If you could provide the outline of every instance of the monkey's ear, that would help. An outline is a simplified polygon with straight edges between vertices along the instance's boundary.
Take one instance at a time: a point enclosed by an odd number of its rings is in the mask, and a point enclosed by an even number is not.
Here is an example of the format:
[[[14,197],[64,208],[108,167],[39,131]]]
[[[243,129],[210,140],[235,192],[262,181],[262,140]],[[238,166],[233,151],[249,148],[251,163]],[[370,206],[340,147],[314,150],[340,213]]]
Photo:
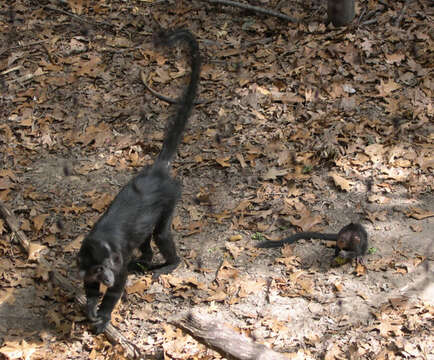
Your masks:
[[[361,241],[359,236],[358,235],[354,235],[353,238],[354,243],[358,243],[357,244],[361,242],[359,241]]]
[[[112,260],[115,266],[117,267],[121,267],[123,263],[122,255],[120,253],[114,252],[112,254]]]

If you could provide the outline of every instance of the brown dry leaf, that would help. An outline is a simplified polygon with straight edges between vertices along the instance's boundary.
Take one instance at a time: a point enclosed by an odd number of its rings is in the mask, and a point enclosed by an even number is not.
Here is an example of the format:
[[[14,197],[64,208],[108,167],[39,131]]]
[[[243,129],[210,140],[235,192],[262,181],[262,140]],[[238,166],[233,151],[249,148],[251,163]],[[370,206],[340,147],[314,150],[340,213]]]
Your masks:
[[[408,304],[408,297],[404,296],[399,296],[401,297],[391,298],[388,299],[391,305],[394,309],[403,308],[405,308]]]
[[[292,256],[288,256],[290,257],[284,257],[276,258],[274,263],[286,265],[285,266],[288,271],[292,271],[295,267],[299,265],[299,263],[296,257]]]
[[[107,44],[114,47],[125,48],[131,47],[133,45],[131,41],[128,38],[120,36],[116,36],[118,37],[110,38],[109,38],[106,40]]]
[[[35,270],[35,276],[33,276],[37,279],[41,279],[44,281],[48,281],[50,277],[49,275],[50,271],[50,269],[43,265],[39,264],[38,265]]]
[[[393,54],[386,54],[385,58],[387,63],[390,64],[399,64],[405,59],[405,55],[401,53],[395,53]]]
[[[238,153],[236,155],[237,160],[239,161],[240,165],[242,168],[246,168],[247,166],[247,165],[244,158],[242,154]]]
[[[276,168],[272,167],[264,174],[263,179],[266,180],[273,180],[279,177],[287,175],[289,172],[289,170],[288,169],[284,169],[280,170]]]
[[[365,275],[367,271],[366,266],[363,265],[358,262],[357,261],[356,269],[355,267],[355,272],[356,276],[361,276]]]
[[[12,287],[8,288],[4,288],[0,290],[0,305],[7,303],[11,305],[15,303],[15,299],[14,294],[13,295],[15,289]]]
[[[302,276],[297,279],[296,283],[302,288],[305,293],[310,294],[312,293],[314,283],[312,279],[306,276]]]
[[[398,324],[394,324],[393,325],[392,320],[384,318],[380,320],[380,324],[376,327],[379,331],[381,336],[385,337],[386,338],[390,337],[390,333],[395,336],[402,336],[402,330],[401,332],[402,325]]]
[[[172,225],[173,229],[177,230],[178,231],[183,229],[183,224],[181,219],[178,215],[173,218]]]
[[[14,187],[14,185],[10,180],[9,178],[0,178],[0,190],[5,190],[10,189]]]
[[[73,212],[76,215],[82,214],[88,210],[88,207],[86,206],[78,206],[73,204],[69,207],[64,207],[61,209],[65,214],[69,214]]]
[[[384,196],[380,194],[374,194],[369,196],[368,197],[368,201],[372,203],[385,204],[391,201],[390,200],[390,199],[385,196]],[[381,213],[380,214],[381,216]]]
[[[221,266],[218,271],[218,273],[216,277],[218,280],[228,280],[237,278],[239,274],[239,271],[232,266],[227,260],[224,260]]]
[[[229,156],[222,158],[216,158],[215,161],[220,165],[223,167],[229,167],[232,165],[227,161],[230,161],[231,157]]]
[[[21,115],[20,125],[24,127],[31,127],[33,124],[33,109],[29,108],[24,108],[22,111],[22,117]]]
[[[410,228],[413,232],[418,232],[418,233],[423,231],[423,227],[419,224],[412,224],[411,223]]]
[[[238,296],[241,298],[247,297],[249,295],[253,293],[259,293],[264,287],[266,283],[267,282],[263,279],[256,280],[252,280],[245,278],[240,280],[240,284]]]
[[[228,242],[226,242],[225,245],[226,248],[230,253],[234,259],[237,259],[239,255],[243,252],[243,248],[241,248],[232,243]]]
[[[344,286],[340,283],[336,282],[337,283],[333,283],[335,290],[335,291],[340,292],[342,291],[343,287]]]
[[[234,214],[235,213],[243,212],[248,209],[251,204],[251,201],[246,199],[244,200],[242,200],[233,210]]]
[[[98,148],[108,144],[112,141],[113,137],[112,132],[109,126],[106,123],[102,122],[97,126],[91,125],[86,128],[85,132],[81,134],[74,139],[74,142],[81,143],[86,146],[93,142],[95,147]],[[97,169],[101,167],[101,165],[97,163],[97,164],[92,163],[88,166],[91,166],[89,170],[93,169]],[[86,171],[86,168],[78,171],[81,172]]]
[[[48,246],[52,246],[56,244],[57,242],[56,236],[53,234],[49,234],[51,235],[46,236],[42,241],[43,244],[47,244]]]
[[[205,224],[201,221],[193,221],[187,226],[188,232],[184,234],[185,237],[193,235],[201,232],[204,225]]]
[[[334,172],[330,172],[329,175],[330,176],[331,176],[336,186],[342,190],[347,191],[347,192],[350,191],[353,183],[340,176]]]
[[[95,201],[93,202],[92,207],[94,209],[101,213],[102,212],[106,209],[109,204],[113,201],[114,197],[114,196],[107,193],[105,193]]]
[[[210,290],[209,292],[210,296],[207,299],[207,301],[215,301],[219,302],[224,301],[226,300],[228,296],[223,287],[222,289],[221,287],[216,290]]]
[[[386,151],[386,149],[383,145],[379,144],[372,144],[365,147],[364,152],[369,156],[371,160],[374,164],[380,161],[383,157],[383,156]]]
[[[293,216],[291,216],[287,217],[291,224],[298,227],[302,229],[302,231],[308,231],[315,225],[322,222],[322,219],[320,215],[312,215],[310,211],[306,208],[303,206],[297,206],[297,213],[299,214],[300,218],[298,219]]]
[[[229,239],[229,241],[233,242],[237,241],[242,240],[242,235],[238,234],[236,235],[232,235]],[[0,228],[1,229],[1,226]],[[0,232],[1,234],[1,231]]]
[[[36,351],[37,346],[33,345],[35,344],[29,345],[25,340],[19,341],[21,342],[15,341],[9,341],[5,342],[3,346],[0,349],[0,353],[4,356],[9,360],[17,359],[24,360],[29,360],[32,358],[32,354]]]
[[[225,219],[230,219],[234,216],[229,211],[225,210],[224,212],[220,213],[211,214],[210,216],[216,219],[216,223],[221,224],[222,224]]]
[[[28,219],[22,219],[21,222],[20,229],[24,231],[30,231],[32,230],[30,222]]]
[[[434,216],[434,212],[432,211],[426,210],[419,208],[411,208],[410,211],[406,212],[406,215],[409,217],[416,218],[414,219],[420,220]]]
[[[81,61],[77,64],[75,64],[75,67],[77,75],[82,76],[96,77],[105,71],[101,58],[97,56],[92,56],[89,61]]]
[[[283,257],[288,258],[293,256],[293,249],[291,245],[287,244],[286,244],[282,247],[281,252]]]
[[[67,252],[75,252],[80,249],[81,244],[85,237],[85,235],[84,234],[80,234],[72,241],[67,245],[64,247],[64,251]]]
[[[118,162],[118,158],[115,155],[111,155],[107,158],[106,163],[107,165],[115,167]]]
[[[202,163],[203,161],[203,157],[200,155],[195,155],[194,157],[194,161],[197,163]]]
[[[188,277],[190,278],[184,279],[183,283],[189,285],[189,287],[192,285],[198,289],[205,290],[208,288],[207,284],[203,282],[198,281],[197,279],[193,277]]]
[[[378,96],[381,97],[385,97],[389,95],[394,91],[401,88],[401,86],[393,80],[389,78],[388,82],[384,82],[383,80],[380,80],[380,84],[376,86],[376,90],[377,89],[379,93]]]
[[[41,245],[36,243],[30,243],[30,245],[28,253],[28,260],[32,260],[33,261],[38,260],[41,255],[40,252],[46,249],[46,246]]]
[[[39,215],[32,218],[32,219],[34,226],[34,228],[37,230],[35,231],[40,231],[42,228],[44,224],[45,220],[49,215],[50,214],[41,214]]]
[[[327,351],[324,357],[324,360],[329,360],[340,359],[338,360],[345,358],[345,357],[339,346],[337,344],[333,344]]]
[[[200,210],[198,206],[193,205],[189,205],[184,208],[189,212],[190,217],[192,221],[198,221],[202,219],[203,218],[203,214]]]
[[[83,10],[83,1],[85,0],[68,0],[68,3],[73,13],[78,14],[76,15],[81,15]]]
[[[127,294],[131,294],[136,293],[140,295],[144,294],[146,290],[148,290],[152,282],[151,276],[145,276],[147,277],[142,277],[140,280],[136,281],[133,285],[126,287],[126,290]]]

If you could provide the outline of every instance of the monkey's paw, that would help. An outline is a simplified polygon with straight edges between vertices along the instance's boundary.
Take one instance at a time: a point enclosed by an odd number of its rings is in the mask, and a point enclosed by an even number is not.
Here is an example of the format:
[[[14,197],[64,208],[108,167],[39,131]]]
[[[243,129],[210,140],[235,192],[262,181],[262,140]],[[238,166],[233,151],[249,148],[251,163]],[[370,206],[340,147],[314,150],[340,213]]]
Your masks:
[[[87,300],[86,313],[87,318],[92,322],[96,320],[97,318],[97,307],[98,299],[96,298],[91,298]]]
[[[104,315],[99,315],[96,319],[91,321],[91,325],[93,330],[96,334],[100,334],[100,333],[104,332],[104,331],[109,323],[110,323],[110,317],[108,317]]]

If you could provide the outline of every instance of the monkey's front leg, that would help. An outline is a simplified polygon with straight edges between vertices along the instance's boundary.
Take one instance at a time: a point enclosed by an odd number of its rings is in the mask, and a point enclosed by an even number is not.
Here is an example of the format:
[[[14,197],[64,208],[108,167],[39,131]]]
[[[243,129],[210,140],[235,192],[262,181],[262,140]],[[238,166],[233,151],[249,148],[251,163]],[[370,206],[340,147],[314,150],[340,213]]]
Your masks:
[[[351,260],[355,258],[357,263],[362,265],[365,266],[365,264],[362,255],[358,254],[360,253],[356,251],[352,251],[340,250],[338,253],[339,256],[345,259]]]
[[[104,296],[99,309],[97,315],[96,319],[92,322],[95,332],[98,334],[104,331],[110,321],[112,312],[116,304],[119,300],[123,292],[127,277],[127,270],[122,270],[120,274],[118,274],[115,280],[113,287],[108,288]]]
[[[93,322],[97,319],[97,307],[100,294],[99,289],[99,283],[97,282],[86,282],[85,280],[84,285],[87,302],[86,308],[85,312],[88,319]]]

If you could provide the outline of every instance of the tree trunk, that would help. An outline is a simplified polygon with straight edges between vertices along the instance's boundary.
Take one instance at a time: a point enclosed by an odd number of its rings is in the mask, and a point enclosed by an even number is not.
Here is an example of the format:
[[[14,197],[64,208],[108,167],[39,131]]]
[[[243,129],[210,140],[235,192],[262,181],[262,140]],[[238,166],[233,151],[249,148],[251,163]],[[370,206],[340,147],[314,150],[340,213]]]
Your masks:
[[[343,26],[348,24],[354,19],[355,13],[355,0],[328,0],[328,18],[327,23],[332,22],[334,26],[338,27],[339,26]]]

